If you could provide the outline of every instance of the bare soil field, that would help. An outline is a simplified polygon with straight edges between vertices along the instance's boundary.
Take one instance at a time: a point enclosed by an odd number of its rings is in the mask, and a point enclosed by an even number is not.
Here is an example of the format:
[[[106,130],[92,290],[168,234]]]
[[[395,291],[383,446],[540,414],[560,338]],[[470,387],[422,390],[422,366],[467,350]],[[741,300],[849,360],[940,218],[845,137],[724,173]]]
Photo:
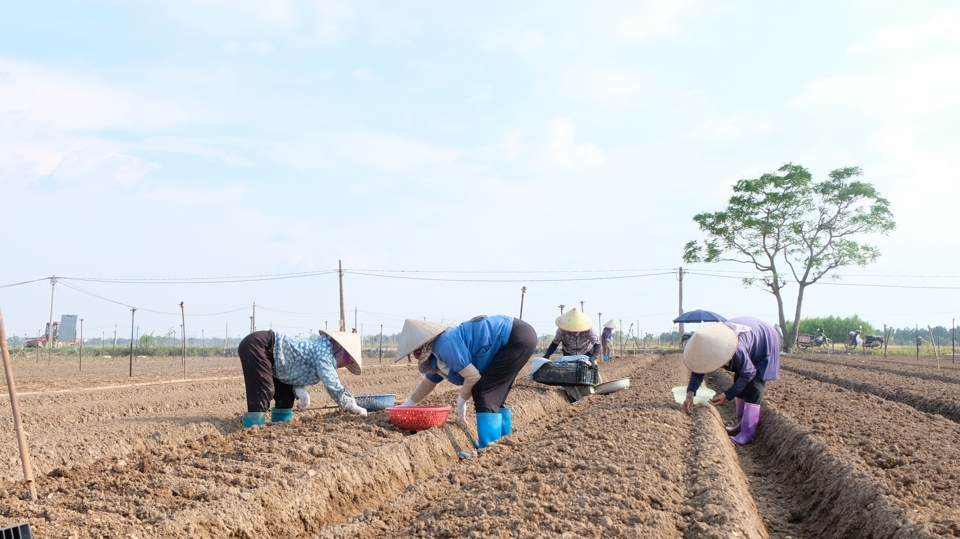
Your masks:
[[[632,387],[609,395],[594,395],[572,404],[561,390],[518,378],[509,403],[514,409],[514,432],[471,458],[460,458],[459,451],[471,451],[476,426],[450,418],[444,426],[409,435],[396,429],[383,411],[360,417],[320,408],[297,413],[291,422],[243,430],[244,385],[237,358],[188,359],[185,380],[180,358],[139,359],[130,378],[127,360],[87,360],[81,373],[76,363],[20,361],[13,364],[36,478],[37,502],[31,501],[22,478],[8,400],[0,398],[0,446],[8,463],[0,479],[0,527],[29,521],[37,537],[200,537],[650,537],[655,538],[960,537],[960,424],[945,411],[960,400],[960,370],[852,357],[799,355],[783,357],[783,380],[769,383],[759,431],[752,445],[735,447],[722,428],[734,413],[732,407],[699,406],[689,416],[674,402],[669,388],[685,384],[687,375],[677,354],[614,358],[600,366],[605,380],[631,376]],[[403,400],[421,378],[412,365],[368,362],[363,376],[341,375],[353,394],[394,393]],[[444,383],[427,403],[453,404],[456,388]],[[721,391],[731,382],[723,372],[707,377],[710,386]],[[315,388],[314,407],[330,403],[321,388]]]

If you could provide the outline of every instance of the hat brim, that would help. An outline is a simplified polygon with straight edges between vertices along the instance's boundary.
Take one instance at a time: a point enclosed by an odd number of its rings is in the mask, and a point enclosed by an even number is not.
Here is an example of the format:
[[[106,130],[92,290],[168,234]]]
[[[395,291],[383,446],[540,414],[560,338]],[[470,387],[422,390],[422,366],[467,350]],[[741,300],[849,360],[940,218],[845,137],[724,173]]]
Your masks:
[[[718,369],[731,360],[737,349],[738,338],[736,332],[731,328],[722,323],[708,326],[694,333],[685,346],[683,352],[683,362],[691,372],[701,374],[708,374]]]
[[[358,375],[362,374],[362,352],[359,334],[340,332],[336,332],[319,330],[319,333],[326,336],[335,342],[349,355],[353,362],[346,365],[346,368],[352,373]]]
[[[407,319],[398,339],[398,347],[395,358],[395,362],[399,361],[419,348],[435,339],[438,336],[451,327],[451,326],[434,322]]]

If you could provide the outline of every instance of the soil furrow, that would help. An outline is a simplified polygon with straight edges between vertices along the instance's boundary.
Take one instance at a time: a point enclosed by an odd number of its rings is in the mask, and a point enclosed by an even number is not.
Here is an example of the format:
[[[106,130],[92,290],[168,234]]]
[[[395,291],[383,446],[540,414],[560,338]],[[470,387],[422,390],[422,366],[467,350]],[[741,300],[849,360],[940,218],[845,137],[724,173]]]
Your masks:
[[[930,398],[902,389],[890,390],[867,383],[852,380],[797,367],[783,366],[783,370],[815,380],[862,393],[867,393],[875,395],[884,399],[905,404],[923,412],[940,415],[955,422],[960,423],[960,403],[952,400],[939,398]]]

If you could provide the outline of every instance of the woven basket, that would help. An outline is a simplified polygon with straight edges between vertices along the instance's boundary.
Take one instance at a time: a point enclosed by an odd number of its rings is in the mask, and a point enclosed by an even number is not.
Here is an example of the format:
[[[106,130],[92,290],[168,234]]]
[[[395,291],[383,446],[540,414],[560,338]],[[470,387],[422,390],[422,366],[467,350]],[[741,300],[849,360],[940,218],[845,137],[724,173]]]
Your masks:
[[[451,409],[451,406],[404,406],[400,407],[391,407],[386,409],[389,415],[391,422],[400,429],[406,432],[416,432],[443,425],[445,423]]]
[[[395,405],[395,394],[380,394],[378,395],[369,395],[355,396],[355,400],[357,405],[370,411],[384,410]]]

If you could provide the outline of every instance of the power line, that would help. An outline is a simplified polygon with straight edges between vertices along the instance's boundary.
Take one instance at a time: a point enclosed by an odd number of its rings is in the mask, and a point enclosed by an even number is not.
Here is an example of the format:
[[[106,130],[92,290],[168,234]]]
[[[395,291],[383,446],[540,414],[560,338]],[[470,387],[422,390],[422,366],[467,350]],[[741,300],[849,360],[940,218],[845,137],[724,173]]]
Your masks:
[[[384,278],[447,282],[514,282],[518,283],[539,282],[552,282],[585,281],[612,280],[627,279],[672,274],[671,272],[619,276],[599,277],[569,278],[557,279],[464,279],[442,278],[414,277],[395,275],[381,275],[344,270],[344,273]]]
[[[180,316],[182,313],[160,311],[137,307],[104,297],[78,287],[69,283],[61,282],[62,285],[87,295],[112,303],[129,308],[135,308],[141,311],[165,315]],[[247,310],[250,307],[245,306],[237,309],[213,313],[187,314],[186,316],[196,317],[203,316],[213,316],[238,312]]]
[[[22,282],[9,284],[5,285],[0,285],[0,289],[18,286],[31,283],[47,280],[49,280],[49,278],[45,277],[46,278],[41,278]]]
[[[271,274],[240,276],[220,277],[174,278],[129,279],[114,278],[68,277],[57,277],[58,280],[66,280],[120,284],[216,284],[291,279],[309,277],[336,273],[338,270],[322,270],[318,271],[278,274]]]

